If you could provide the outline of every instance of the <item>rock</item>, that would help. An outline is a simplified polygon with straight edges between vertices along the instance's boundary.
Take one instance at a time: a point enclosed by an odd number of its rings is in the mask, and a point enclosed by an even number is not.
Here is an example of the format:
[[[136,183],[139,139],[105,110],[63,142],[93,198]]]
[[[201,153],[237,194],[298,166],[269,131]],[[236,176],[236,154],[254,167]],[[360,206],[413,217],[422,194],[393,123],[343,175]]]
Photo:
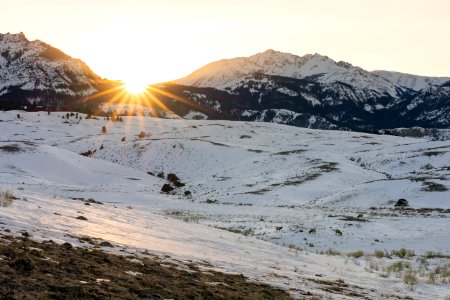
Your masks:
[[[84,220],[87,221],[88,219],[86,217],[82,216],[78,216],[76,219],[80,220]]]
[[[157,177],[161,178],[165,178],[165,176],[164,172],[161,172],[157,174]]]
[[[178,176],[172,173],[169,173],[167,176],[167,180],[171,181],[172,182],[176,182],[181,180],[177,177]]]
[[[310,229],[308,233],[311,234],[316,234],[316,230],[317,229],[313,228],[311,229]]]
[[[113,246],[110,242],[106,241],[102,241],[100,244],[101,247],[109,247],[113,248]]]
[[[83,288],[80,286],[57,285],[50,285],[49,288],[49,293],[50,298],[57,299],[76,299],[85,298],[85,294]]]
[[[21,256],[16,259],[9,264],[11,268],[15,269],[17,272],[22,273],[28,273],[32,271],[34,267],[33,262],[26,256]]]
[[[174,181],[173,183],[175,187],[181,187],[185,186],[185,184],[179,181]]]
[[[66,249],[72,249],[73,247],[70,243],[66,242],[63,244],[62,243],[62,247]]]
[[[405,207],[409,206],[409,204],[407,200],[402,198],[400,199],[396,202],[395,207]]]
[[[190,196],[193,194],[189,191],[185,191],[184,194],[186,196]]]
[[[175,189],[169,184],[164,184],[161,189],[161,192],[167,193],[172,191]]]
[[[340,229],[335,229],[335,234],[338,236],[342,236],[343,235],[342,231],[338,230]]]

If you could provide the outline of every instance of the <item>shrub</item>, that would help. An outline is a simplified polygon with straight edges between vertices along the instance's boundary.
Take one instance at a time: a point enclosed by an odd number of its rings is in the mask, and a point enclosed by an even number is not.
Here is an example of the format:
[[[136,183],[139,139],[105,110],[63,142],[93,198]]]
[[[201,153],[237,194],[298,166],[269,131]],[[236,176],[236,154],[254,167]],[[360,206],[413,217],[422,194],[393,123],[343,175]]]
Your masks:
[[[326,250],[325,254],[335,256],[341,255],[341,252],[337,250],[330,248],[327,250]]]
[[[407,285],[411,287],[411,289],[414,288],[412,287],[418,283],[418,279],[415,272],[411,270],[410,270],[406,272],[405,273],[403,276],[403,282]]]
[[[431,284],[435,284],[436,282],[436,277],[435,273],[431,271],[431,272],[428,273],[428,278],[427,283]]]
[[[224,230],[235,233],[241,234],[245,236],[249,236],[254,234],[254,232],[252,228],[248,228],[240,227],[237,228],[233,227],[223,228],[225,227],[216,227],[216,228]]]
[[[399,272],[403,270],[404,268],[408,268],[411,266],[407,263],[404,263],[400,261],[393,263],[387,266],[386,271],[389,274],[393,272]]]
[[[17,199],[10,191],[3,191],[5,192],[0,192],[0,202],[1,206],[6,207],[8,207],[12,205],[13,201]]]
[[[146,135],[144,131],[141,131],[138,135],[139,138],[145,138]]]
[[[413,250],[406,249],[404,248],[400,248],[402,249],[392,251],[392,255],[397,256],[400,258],[403,258],[408,259],[414,256],[415,256],[415,254]]]
[[[375,250],[374,252],[374,256],[378,258],[382,258],[385,257],[385,252],[381,250]]]
[[[446,255],[440,252],[428,251],[427,253],[426,251],[425,257],[429,259],[438,258],[450,258],[450,255]]]
[[[210,204],[218,204],[219,203],[218,200],[214,199],[207,199],[205,202],[205,203]]]
[[[107,130],[105,126],[102,126],[101,132],[104,134],[106,134]]]
[[[299,246],[298,246],[294,244],[288,244],[287,247],[288,247],[290,251],[292,251],[296,253],[302,250],[301,249]]]
[[[348,256],[355,257],[355,258],[359,258],[363,256],[364,256],[364,252],[362,250],[358,250],[358,251],[348,253]]]

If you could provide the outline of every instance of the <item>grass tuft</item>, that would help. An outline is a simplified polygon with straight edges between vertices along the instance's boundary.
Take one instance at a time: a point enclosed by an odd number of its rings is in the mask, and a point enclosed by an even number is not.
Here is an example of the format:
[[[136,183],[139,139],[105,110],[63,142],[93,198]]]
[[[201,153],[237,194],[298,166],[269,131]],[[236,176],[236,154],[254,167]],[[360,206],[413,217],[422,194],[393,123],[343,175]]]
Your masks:
[[[7,190],[7,191],[0,192],[0,205],[3,207],[8,207],[12,205],[14,201],[15,200],[17,199],[11,192]]]

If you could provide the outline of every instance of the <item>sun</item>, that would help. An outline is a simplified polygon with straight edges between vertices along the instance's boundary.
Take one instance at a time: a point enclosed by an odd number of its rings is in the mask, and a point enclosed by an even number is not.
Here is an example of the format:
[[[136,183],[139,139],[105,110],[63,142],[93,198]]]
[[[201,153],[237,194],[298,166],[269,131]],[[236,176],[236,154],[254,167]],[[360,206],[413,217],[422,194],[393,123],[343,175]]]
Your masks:
[[[134,79],[136,80],[129,80],[125,81],[124,87],[126,90],[128,92],[132,94],[140,94],[147,90],[149,84],[148,83],[143,81],[144,80],[138,80]]]

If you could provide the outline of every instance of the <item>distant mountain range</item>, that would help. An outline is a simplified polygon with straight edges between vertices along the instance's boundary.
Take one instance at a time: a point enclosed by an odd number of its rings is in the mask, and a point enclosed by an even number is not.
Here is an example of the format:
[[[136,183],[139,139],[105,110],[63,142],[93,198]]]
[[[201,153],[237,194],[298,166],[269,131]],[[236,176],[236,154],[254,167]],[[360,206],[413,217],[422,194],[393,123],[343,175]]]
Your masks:
[[[154,93],[164,105],[179,116],[192,119],[219,119],[273,122],[303,127],[327,129],[376,130],[381,129],[418,126],[428,128],[450,128],[450,77],[428,77],[385,71],[370,72],[342,61],[337,62],[319,54],[299,56],[271,50],[251,56],[227,59],[211,63],[180,79],[165,83],[154,85]],[[62,108],[77,101],[119,85],[119,83],[100,78],[87,65],[40,41],[28,41],[23,34],[0,34],[0,108],[7,108],[32,102],[55,108]],[[99,104],[113,96],[97,98]]]
[[[359,130],[417,126],[443,128],[450,128],[450,77],[428,77],[385,71],[370,72],[342,61],[338,62],[318,54],[301,56],[270,50],[252,56],[221,60],[207,65],[187,76],[164,85],[164,89],[176,95],[186,97],[203,109],[188,111],[186,116],[198,118],[202,116],[237,120],[273,122],[305,127],[330,129],[335,128],[349,128]],[[184,111],[179,109],[178,113],[183,116]]]

